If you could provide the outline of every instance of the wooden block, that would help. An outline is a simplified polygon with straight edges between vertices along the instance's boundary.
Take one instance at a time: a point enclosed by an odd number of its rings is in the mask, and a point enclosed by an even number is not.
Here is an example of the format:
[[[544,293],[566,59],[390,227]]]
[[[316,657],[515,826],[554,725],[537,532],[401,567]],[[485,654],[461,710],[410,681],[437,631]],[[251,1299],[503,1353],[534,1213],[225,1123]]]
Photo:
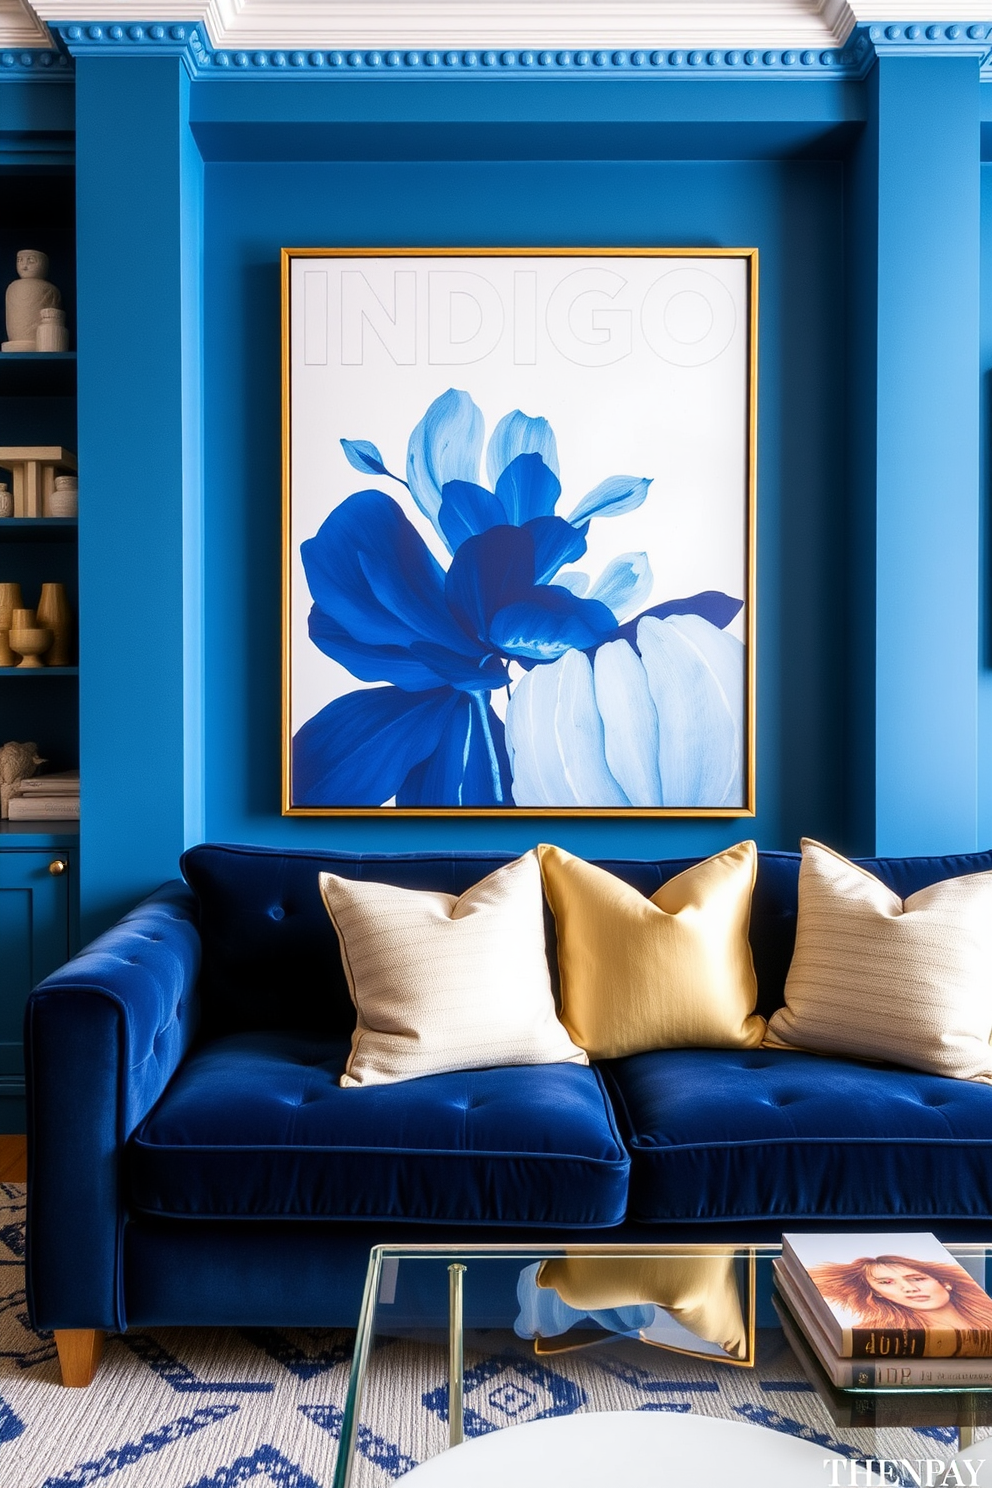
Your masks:
[[[67,471],[75,472],[77,468],[77,459],[74,453],[60,446],[12,446],[10,447],[0,447],[0,467],[10,468],[10,461],[21,461],[32,460],[52,462],[64,466]]]
[[[63,1386],[82,1388],[87,1387],[95,1376],[101,1358],[105,1335],[102,1331],[74,1329],[70,1330],[55,1330],[54,1336],[61,1370]]]
[[[0,447],[0,469],[9,470],[13,478],[14,517],[40,517],[46,514],[48,497],[54,489],[54,477],[61,472],[75,473],[77,469],[77,459],[74,453],[60,446],[17,446],[13,447]]]

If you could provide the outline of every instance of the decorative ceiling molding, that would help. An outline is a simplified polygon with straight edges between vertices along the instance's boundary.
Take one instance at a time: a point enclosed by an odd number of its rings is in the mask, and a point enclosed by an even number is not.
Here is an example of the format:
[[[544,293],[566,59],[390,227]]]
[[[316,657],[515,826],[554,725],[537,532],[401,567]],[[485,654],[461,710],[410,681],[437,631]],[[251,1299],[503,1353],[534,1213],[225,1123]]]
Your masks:
[[[952,54],[973,56],[988,64],[992,45],[992,27],[983,22],[895,23],[858,26],[844,47],[818,49],[603,49],[369,50],[347,49],[213,49],[200,27],[186,23],[134,23],[61,22],[53,27],[65,51],[72,56],[130,54],[151,51],[181,57],[191,76],[218,80],[312,78],[360,80],[452,78],[560,77],[667,78],[674,80],[737,78],[864,78],[880,53],[901,53],[928,56]],[[2,52],[0,67],[51,60],[52,53]]]
[[[863,76],[877,55],[892,52],[938,53],[949,49],[986,58],[992,31],[980,11],[992,12],[992,0],[953,0],[955,19],[931,19],[947,0],[655,0],[155,0],[152,21],[144,0],[35,0],[35,16],[25,0],[0,0],[0,68],[41,73],[56,54],[37,50],[53,43],[37,16],[42,16],[70,53],[153,46],[183,55],[193,76],[330,74],[427,76],[436,68],[450,75],[571,73],[643,75],[645,69],[673,76],[820,75]],[[96,9],[113,18],[93,20]]]
[[[28,48],[51,47],[52,41],[47,29],[24,0],[0,0],[0,47],[19,49]]]
[[[946,0],[737,0],[159,0],[155,5],[129,0],[33,0],[36,13],[51,24],[73,22],[198,24],[215,50],[398,48],[402,49],[489,48],[544,48],[574,50],[603,48],[805,50],[843,46],[856,23],[927,20],[946,6]],[[991,0],[954,0],[954,18],[967,23],[992,18]],[[4,7],[30,15],[27,0],[2,0]],[[0,44],[19,45],[6,39],[0,27]]]

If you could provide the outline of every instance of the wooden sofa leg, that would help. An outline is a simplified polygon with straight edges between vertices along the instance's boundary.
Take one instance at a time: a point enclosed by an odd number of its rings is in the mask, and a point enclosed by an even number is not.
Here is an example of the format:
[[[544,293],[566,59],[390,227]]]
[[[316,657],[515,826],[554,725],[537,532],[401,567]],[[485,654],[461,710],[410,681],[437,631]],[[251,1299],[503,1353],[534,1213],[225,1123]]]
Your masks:
[[[98,1369],[103,1349],[105,1335],[102,1331],[73,1329],[69,1330],[56,1330],[54,1335],[61,1371],[63,1385],[69,1387],[87,1387],[92,1381]]]

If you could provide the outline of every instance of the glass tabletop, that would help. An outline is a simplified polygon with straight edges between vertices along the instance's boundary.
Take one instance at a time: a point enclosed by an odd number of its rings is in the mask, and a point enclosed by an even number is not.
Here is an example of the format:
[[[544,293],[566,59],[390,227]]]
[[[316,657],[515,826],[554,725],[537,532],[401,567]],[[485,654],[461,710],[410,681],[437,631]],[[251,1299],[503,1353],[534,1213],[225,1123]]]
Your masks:
[[[688,1413],[768,1427],[815,1443],[840,1458],[911,1462],[950,1457],[992,1426],[992,1386],[957,1391],[889,1388],[838,1390],[828,1379],[774,1283],[773,1266],[781,1247],[771,1245],[577,1246],[379,1246],[372,1250],[340,1436],[334,1488],[362,1488],[382,1481],[383,1469],[394,1478],[464,1440],[528,1422],[588,1412],[646,1411]],[[965,1244],[948,1248],[984,1287],[992,1248]]]

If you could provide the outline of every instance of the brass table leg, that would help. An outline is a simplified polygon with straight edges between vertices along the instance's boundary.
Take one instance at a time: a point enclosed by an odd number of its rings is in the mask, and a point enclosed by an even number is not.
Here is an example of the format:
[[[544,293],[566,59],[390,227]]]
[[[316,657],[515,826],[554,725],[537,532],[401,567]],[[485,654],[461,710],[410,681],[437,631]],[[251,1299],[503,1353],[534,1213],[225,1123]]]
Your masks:
[[[448,1266],[449,1276],[449,1447],[463,1442],[463,1369],[464,1365],[463,1342],[463,1279],[466,1268],[464,1264],[454,1263]]]

